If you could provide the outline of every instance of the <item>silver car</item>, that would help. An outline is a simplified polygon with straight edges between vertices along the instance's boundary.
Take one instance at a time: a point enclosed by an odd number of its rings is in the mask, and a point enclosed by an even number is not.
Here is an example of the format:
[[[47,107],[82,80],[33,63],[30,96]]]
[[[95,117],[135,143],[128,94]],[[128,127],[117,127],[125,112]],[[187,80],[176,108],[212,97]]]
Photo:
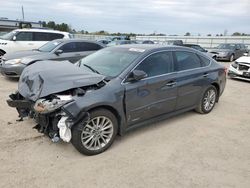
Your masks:
[[[38,61],[49,60],[63,61],[66,60],[72,63],[76,62],[82,58],[104,47],[104,45],[100,43],[92,41],[73,39],[58,39],[47,43],[40,48],[28,51],[21,51],[10,54],[6,54],[2,59],[0,63],[0,70],[3,75],[9,77],[19,77],[24,69],[26,67]]]

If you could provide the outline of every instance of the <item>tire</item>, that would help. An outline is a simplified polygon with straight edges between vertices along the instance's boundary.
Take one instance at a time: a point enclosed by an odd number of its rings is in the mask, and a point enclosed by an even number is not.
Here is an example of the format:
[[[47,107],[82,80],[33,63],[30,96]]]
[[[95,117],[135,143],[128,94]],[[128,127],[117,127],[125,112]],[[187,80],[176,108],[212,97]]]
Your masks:
[[[235,58],[234,54],[233,54],[229,57],[229,61],[232,62],[233,62]]]
[[[72,137],[71,141],[74,147],[81,153],[87,155],[96,155],[101,153],[108,149],[112,144],[117,134],[118,128],[118,123],[117,119],[113,113],[108,110],[100,108],[92,111],[90,111],[90,117],[88,122],[83,122],[83,121],[73,127],[72,128]]]
[[[215,105],[218,94],[218,93],[217,89],[213,86],[212,85],[208,87],[205,91],[196,109],[194,110],[197,112],[202,114],[206,114],[212,111]]]

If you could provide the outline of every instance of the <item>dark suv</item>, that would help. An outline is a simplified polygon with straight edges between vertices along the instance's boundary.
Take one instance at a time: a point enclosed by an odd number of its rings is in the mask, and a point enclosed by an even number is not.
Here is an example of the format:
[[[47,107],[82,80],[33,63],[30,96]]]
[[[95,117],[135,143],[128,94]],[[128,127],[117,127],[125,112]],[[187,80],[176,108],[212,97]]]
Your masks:
[[[29,116],[35,119],[38,125],[36,126],[39,131],[46,134],[54,141],[61,139],[66,142],[71,142],[79,152],[89,155],[99,154],[111,146],[117,134],[123,135],[127,131],[136,126],[154,122],[183,112],[195,109],[197,112],[205,114],[211,112],[224,90],[226,79],[226,72],[224,67],[211,58],[196,50],[189,48],[173,46],[165,47],[152,45],[122,45],[103,49],[84,58],[76,66],[66,62],[60,63],[42,62],[33,64],[25,69],[20,79],[17,93],[12,94],[7,102],[12,107],[16,107],[21,118]]]

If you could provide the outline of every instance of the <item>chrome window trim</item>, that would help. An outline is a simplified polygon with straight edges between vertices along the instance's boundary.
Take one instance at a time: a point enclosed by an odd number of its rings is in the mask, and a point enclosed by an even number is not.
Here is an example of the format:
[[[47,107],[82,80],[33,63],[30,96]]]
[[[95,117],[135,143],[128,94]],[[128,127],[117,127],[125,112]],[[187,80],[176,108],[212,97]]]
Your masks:
[[[209,59],[209,65],[202,67],[201,67],[190,69],[180,71],[176,71],[169,73],[167,73],[159,75],[148,77],[141,79],[142,80],[146,80],[159,77],[168,75],[176,73],[179,73],[191,71],[195,70],[202,69],[209,67],[210,67],[210,66],[212,62],[209,58],[205,57],[202,53],[201,57],[202,56],[205,58]],[[132,68],[128,74],[127,74],[123,80],[122,79],[121,85],[124,85],[130,83],[132,82],[125,82],[126,79],[129,74],[130,73],[138,67],[140,63],[142,63],[145,59],[154,54],[162,52],[175,52],[180,50],[159,50],[161,51],[153,52],[151,53],[144,58],[135,65],[133,69]],[[188,52],[193,53],[197,55],[197,53],[192,52],[188,51],[184,51],[184,52]],[[172,56],[173,62],[174,64],[174,60]],[[182,49],[181,51],[183,51]],[[199,53],[198,55],[200,55]]]

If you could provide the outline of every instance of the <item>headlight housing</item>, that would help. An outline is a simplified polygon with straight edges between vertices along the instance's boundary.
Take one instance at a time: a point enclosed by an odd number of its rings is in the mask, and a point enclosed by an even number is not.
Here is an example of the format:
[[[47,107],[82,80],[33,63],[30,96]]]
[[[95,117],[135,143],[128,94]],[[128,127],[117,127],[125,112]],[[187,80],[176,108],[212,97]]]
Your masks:
[[[235,61],[235,62],[230,65],[236,69],[238,68],[238,62]]]
[[[56,110],[64,105],[69,102],[72,101],[72,96],[56,96],[58,97],[50,100],[45,99],[41,99],[37,100],[34,106],[34,110],[39,113],[43,114],[50,113]]]
[[[15,65],[16,64],[20,64],[21,63],[21,59],[10,59],[12,60],[5,61],[5,64]]]

